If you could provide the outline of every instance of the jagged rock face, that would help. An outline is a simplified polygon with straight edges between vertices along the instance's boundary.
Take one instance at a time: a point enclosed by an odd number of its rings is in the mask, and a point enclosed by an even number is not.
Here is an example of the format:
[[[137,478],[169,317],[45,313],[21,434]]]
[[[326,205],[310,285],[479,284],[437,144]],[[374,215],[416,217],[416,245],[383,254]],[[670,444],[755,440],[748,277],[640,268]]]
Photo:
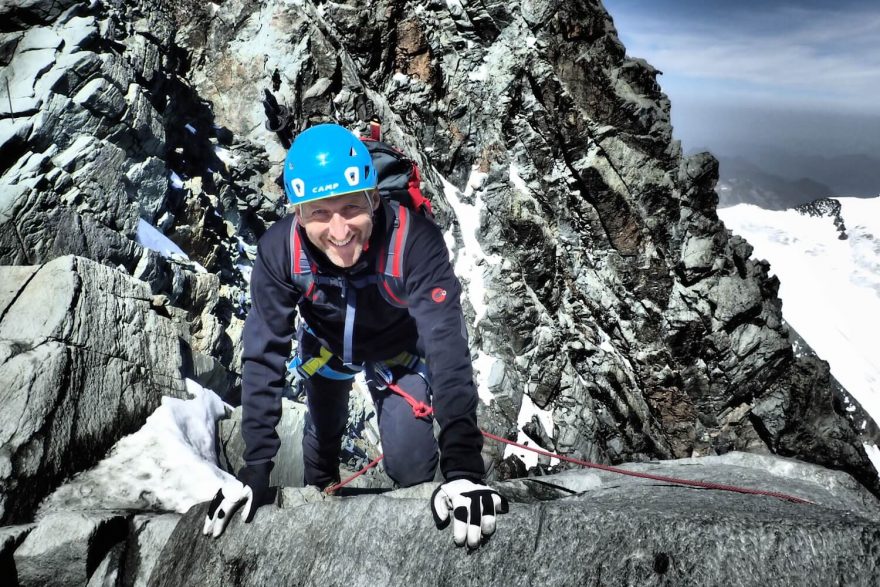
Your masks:
[[[642,60],[627,58],[609,16],[598,2],[443,3],[390,1],[323,3],[227,2],[205,28],[203,13],[185,13],[178,42],[192,54],[190,76],[199,94],[214,105],[217,118],[241,138],[267,147],[267,189],[284,152],[264,127],[259,91],[271,88],[293,111],[293,131],[327,118],[354,126],[374,112],[384,119],[387,138],[422,163],[425,190],[440,208],[439,220],[456,240],[456,264],[476,253],[481,259],[467,282],[472,340],[481,384],[494,398],[480,418],[493,432],[513,433],[524,392],[539,407],[552,411],[556,429],[543,431],[535,419],[535,440],[561,452],[611,462],[720,453],[733,449],[773,450],[852,471],[869,484],[875,477],[852,426],[832,400],[831,385],[814,384],[803,372],[827,379],[827,366],[813,357],[795,358],[781,317],[775,278],[768,277],[766,264],[752,260],[749,244],[728,234],[715,214],[717,162],[707,154],[683,158],[669,122],[669,103],[657,84],[657,71]],[[786,395],[785,405],[819,405],[822,422],[786,411],[783,428],[766,421],[782,417],[765,409],[769,392]],[[473,251],[456,205],[479,215],[478,251]]]
[[[147,87],[137,84],[154,78],[160,65],[159,48],[143,43],[143,36],[131,35],[130,40],[141,44],[126,57],[113,47],[113,27],[121,26],[111,18],[100,22],[80,3],[31,2],[32,15],[45,8],[37,24],[22,31],[4,33],[12,56],[4,62],[3,78],[8,84],[13,112],[2,120],[3,186],[1,260],[8,264],[32,264],[71,253],[134,268],[141,251],[130,239],[139,213],[137,177],[153,170],[152,189],[143,191],[160,202],[166,197],[167,183],[160,181],[165,137],[160,116],[150,103]],[[142,31],[169,29],[165,23],[155,19],[129,25]],[[140,53],[141,63],[131,63],[131,53]],[[6,3],[3,16],[18,9]],[[148,202],[146,208],[155,207],[159,202]]]
[[[150,579],[151,585],[262,585],[266,584],[443,585],[725,584],[762,585],[783,582],[796,585],[871,584],[878,570],[876,552],[880,544],[880,516],[875,499],[845,475],[780,459],[732,453],[724,456],[633,466],[640,472],[768,488],[815,502],[807,506],[772,498],[662,485],[604,473],[578,472],[500,483],[497,488],[511,500],[511,512],[499,517],[496,535],[473,554],[452,546],[450,533],[435,530],[426,501],[433,485],[429,484],[380,496],[297,500],[278,508],[261,508],[251,525],[234,518],[225,534],[217,539],[195,539],[204,521],[205,505],[190,509],[170,537]]]
[[[40,267],[0,267],[0,405],[0,524],[29,522],[38,503],[67,476],[95,464],[118,439],[138,429],[164,396],[181,397],[185,392],[180,376],[183,361],[177,328],[172,321],[156,313],[150,302],[149,287],[115,270],[79,258],[63,257]]]
[[[220,202],[206,195],[200,186],[221,184],[227,168],[217,155],[217,135],[229,136],[203,119],[206,108],[176,73],[182,66],[174,44],[175,22],[163,7],[122,1],[94,3],[34,1],[0,4],[0,17],[5,23],[0,44],[0,87],[10,90],[0,123],[0,264],[32,266],[70,253],[122,269],[149,284],[153,294],[165,295],[170,304],[186,310],[194,359],[185,372],[227,396],[236,383],[238,340],[242,315],[233,315],[241,293],[241,276],[233,265],[236,229],[215,214]],[[137,243],[138,222],[154,223],[184,245],[191,258],[217,274],[205,279],[192,263],[170,261]],[[193,179],[186,171],[211,166],[216,171]],[[181,176],[169,183],[169,163],[174,162]],[[231,190],[254,196],[253,188]]]

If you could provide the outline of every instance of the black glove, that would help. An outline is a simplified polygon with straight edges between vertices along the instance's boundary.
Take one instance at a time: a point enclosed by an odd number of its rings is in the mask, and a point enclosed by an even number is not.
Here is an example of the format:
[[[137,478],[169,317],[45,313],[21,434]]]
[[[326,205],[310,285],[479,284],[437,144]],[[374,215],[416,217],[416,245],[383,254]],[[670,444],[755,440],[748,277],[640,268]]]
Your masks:
[[[431,509],[437,529],[443,529],[449,524],[451,511],[453,520],[453,538],[456,546],[463,546],[466,541],[469,548],[478,548],[483,537],[487,538],[494,533],[496,525],[496,514],[503,514],[509,511],[507,499],[486,485],[466,479],[458,479],[441,484],[434,492],[431,499]]]
[[[219,490],[209,505],[203,530],[203,535],[219,536],[224,530],[232,513],[245,502],[242,517],[246,523],[251,522],[258,508],[264,505],[274,503],[277,492],[277,487],[269,487],[269,475],[275,463],[270,462],[246,466],[239,470],[237,478],[240,483],[229,483]]]

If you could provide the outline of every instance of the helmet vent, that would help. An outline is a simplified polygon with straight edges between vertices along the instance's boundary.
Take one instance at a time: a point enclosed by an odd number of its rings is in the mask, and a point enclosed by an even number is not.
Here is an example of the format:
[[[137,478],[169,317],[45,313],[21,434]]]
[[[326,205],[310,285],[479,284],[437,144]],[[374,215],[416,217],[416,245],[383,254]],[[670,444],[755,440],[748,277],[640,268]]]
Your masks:
[[[303,180],[299,178],[295,178],[291,180],[291,188],[294,194],[299,198],[305,197],[305,186]]]

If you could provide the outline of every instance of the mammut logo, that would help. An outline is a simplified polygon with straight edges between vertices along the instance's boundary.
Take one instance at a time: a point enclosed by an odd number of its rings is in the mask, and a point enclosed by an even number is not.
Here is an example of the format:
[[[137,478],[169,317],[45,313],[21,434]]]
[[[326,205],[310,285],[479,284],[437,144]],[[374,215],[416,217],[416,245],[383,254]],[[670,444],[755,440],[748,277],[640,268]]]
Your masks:
[[[432,290],[431,295],[432,300],[436,303],[441,303],[446,300],[447,295],[447,291],[439,287]]]
[[[339,187],[339,183],[335,183],[322,186],[318,186],[314,187],[311,191],[316,194],[325,192],[333,190]]]

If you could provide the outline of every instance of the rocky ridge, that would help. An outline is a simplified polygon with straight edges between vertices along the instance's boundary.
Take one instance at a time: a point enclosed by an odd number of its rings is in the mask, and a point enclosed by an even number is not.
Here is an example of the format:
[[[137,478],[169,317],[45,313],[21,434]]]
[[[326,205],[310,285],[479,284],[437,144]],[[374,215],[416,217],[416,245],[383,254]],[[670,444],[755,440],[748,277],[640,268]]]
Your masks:
[[[844,221],[841,215],[841,203],[837,200],[833,198],[820,198],[793,208],[803,215],[814,217],[821,217],[826,216],[832,218],[835,227],[839,234],[838,238],[845,241],[848,237]]]
[[[244,585],[329,583],[339,585],[466,585],[605,584],[624,585],[725,584],[760,585],[781,580],[796,585],[876,584],[877,550],[880,545],[880,513],[875,499],[844,475],[774,457],[729,453],[723,456],[635,465],[627,468],[642,472],[758,485],[771,483],[775,489],[816,502],[810,506],[770,498],[676,487],[603,473],[570,471],[563,474],[502,482],[496,486],[512,503],[512,511],[499,519],[497,535],[475,552],[452,548],[448,532],[437,532],[424,504],[434,486],[430,484],[380,495],[328,498],[289,489],[279,508],[261,510],[252,525],[234,519],[226,534],[216,540],[193,540],[204,522],[204,504],[187,513],[170,536],[149,580],[154,585]]]

